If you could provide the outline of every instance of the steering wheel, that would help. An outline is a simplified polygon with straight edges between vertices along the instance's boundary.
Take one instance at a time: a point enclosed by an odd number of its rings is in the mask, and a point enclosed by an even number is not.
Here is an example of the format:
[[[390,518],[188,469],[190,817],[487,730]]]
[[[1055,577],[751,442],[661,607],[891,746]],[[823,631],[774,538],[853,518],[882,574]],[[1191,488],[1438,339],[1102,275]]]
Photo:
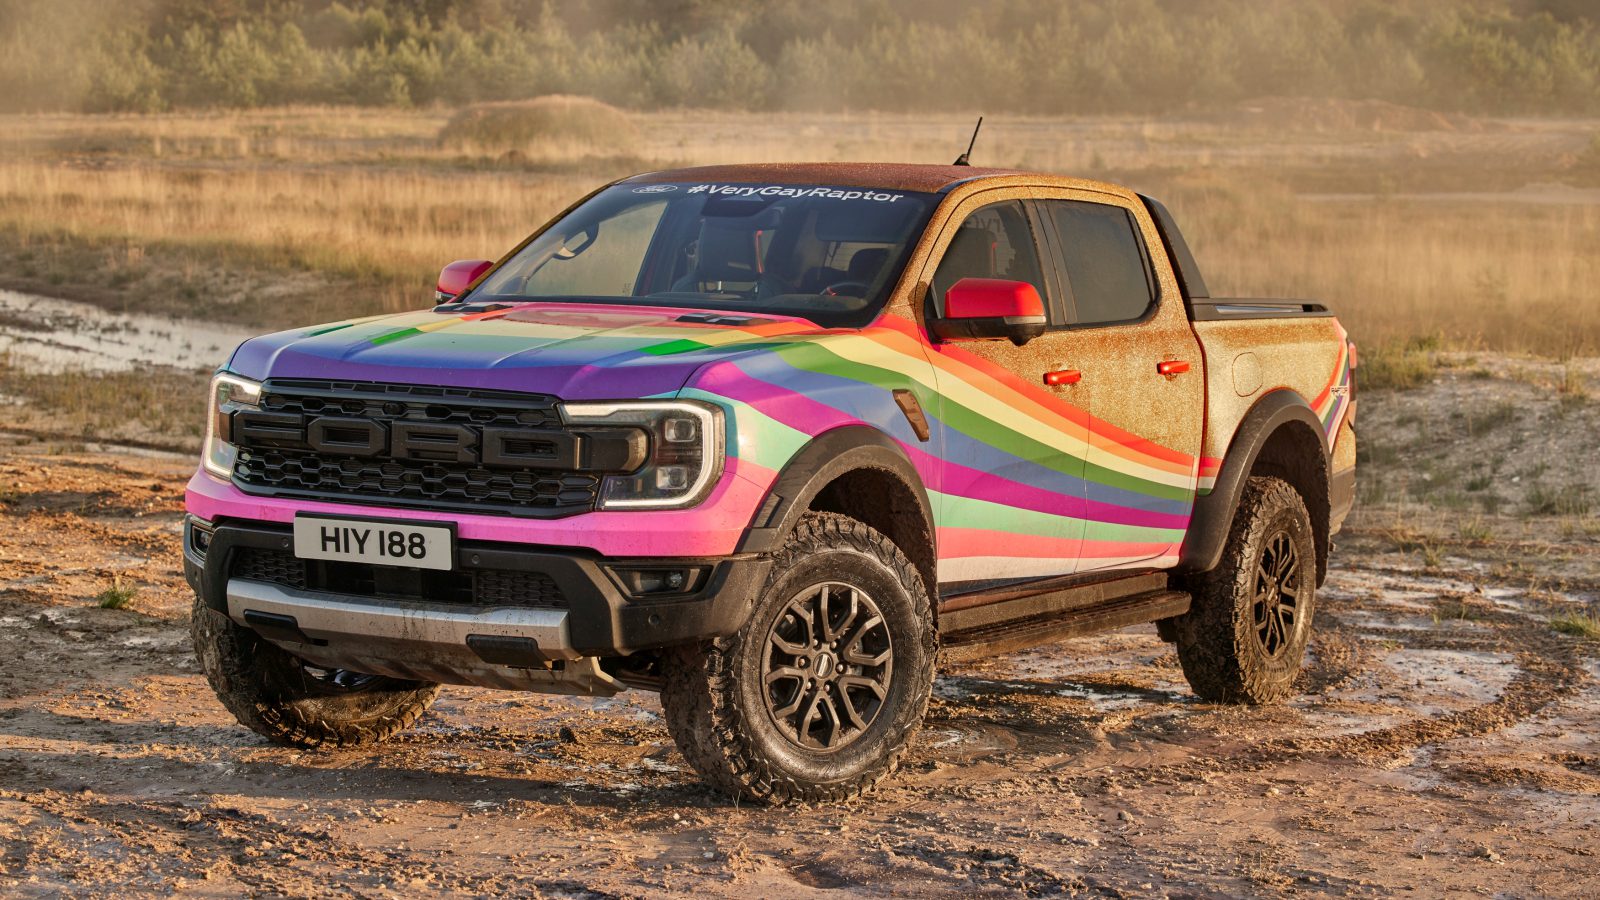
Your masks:
[[[821,290],[820,294],[828,296],[841,296],[864,297],[870,289],[870,285],[863,281],[845,280],[828,285]]]

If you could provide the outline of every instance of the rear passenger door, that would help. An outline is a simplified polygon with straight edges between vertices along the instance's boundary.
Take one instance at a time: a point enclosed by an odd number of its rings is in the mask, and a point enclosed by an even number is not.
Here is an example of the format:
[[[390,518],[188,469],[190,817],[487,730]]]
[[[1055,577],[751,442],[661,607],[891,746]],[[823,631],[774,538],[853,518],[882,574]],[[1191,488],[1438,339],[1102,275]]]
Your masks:
[[[1204,412],[1204,378],[1202,354],[1169,262],[1157,253],[1161,246],[1150,215],[1135,199],[1091,192],[1064,191],[1059,198],[1034,201],[1062,297],[1052,337],[1070,337],[1072,367],[1080,372],[1091,415],[1089,451],[1085,469],[1086,521],[1080,570],[1175,564],[1194,503]]]

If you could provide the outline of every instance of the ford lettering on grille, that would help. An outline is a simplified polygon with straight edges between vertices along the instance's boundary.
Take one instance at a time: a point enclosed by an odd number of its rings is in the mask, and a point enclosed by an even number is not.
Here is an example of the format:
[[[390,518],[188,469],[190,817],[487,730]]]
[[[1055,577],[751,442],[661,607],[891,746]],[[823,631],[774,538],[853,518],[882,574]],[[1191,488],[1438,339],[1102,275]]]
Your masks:
[[[385,505],[464,509],[520,515],[568,515],[594,508],[600,476],[635,471],[647,457],[648,437],[642,430],[627,428],[573,428],[562,425],[553,398],[507,392],[295,380],[266,382],[259,410],[236,412],[229,424],[231,440],[241,448],[234,482],[245,492],[371,501]]]

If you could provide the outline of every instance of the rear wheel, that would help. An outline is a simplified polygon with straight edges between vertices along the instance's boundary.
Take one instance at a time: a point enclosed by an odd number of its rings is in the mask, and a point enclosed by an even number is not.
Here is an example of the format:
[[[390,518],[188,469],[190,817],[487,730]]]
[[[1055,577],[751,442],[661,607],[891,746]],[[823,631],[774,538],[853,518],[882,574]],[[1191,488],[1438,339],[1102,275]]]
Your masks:
[[[379,742],[414,724],[436,699],[440,685],[312,666],[196,599],[191,624],[191,634],[198,661],[217,697],[239,722],[276,743],[304,748],[357,746]]]
[[[1190,611],[1171,622],[1179,658],[1194,693],[1207,700],[1237,703],[1266,703],[1288,697],[1302,665],[1315,607],[1316,567],[1315,539],[1310,517],[1298,492],[1279,478],[1251,477],[1246,484],[1221,561],[1215,570],[1188,579],[1194,599]]]
[[[667,658],[662,700],[670,730],[688,762],[712,785],[728,793],[769,802],[835,800],[856,796],[892,772],[923,718],[931,690],[937,646],[930,602],[921,576],[889,538],[858,521],[835,513],[806,515],[783,548],[745,626],[732,636],[678,651]]]

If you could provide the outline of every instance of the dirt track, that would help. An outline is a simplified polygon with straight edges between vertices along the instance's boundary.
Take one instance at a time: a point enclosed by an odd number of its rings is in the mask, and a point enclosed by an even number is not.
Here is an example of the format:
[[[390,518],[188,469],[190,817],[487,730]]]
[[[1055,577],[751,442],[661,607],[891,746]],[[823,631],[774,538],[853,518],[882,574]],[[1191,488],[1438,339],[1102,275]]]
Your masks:
[[[1593,896],[1600,817],[1600,646],[1552,631],[1546,616],[1600,599],[1600,544],[1590,537],[1447,544],[1431,570],[1374,515],[1346,530],[1323,598],[1305,695],[1282,707],[1236,709],[1198,703],[1188,694],[1174,656],[1149,626],[946,671],[930,718],[902,774],[865,799],[840,807],[774,810],[733,805],[701,788],[670,744],[654,695],[635,692],[600,702],[450,688],[421,726],[380,749],[310,754],[268,746],[232,722],[208,691],[187,646],[188,593],[179,576],[176,538],[187,459],[68,451],[20,439],[0,451],[0,892],[9,895],[304,895],[781,896],[832,891],[874,895],[1228,895],[1303,892]],[[117,576],[140,589],[130,610],[99,610],[91,600]]]

